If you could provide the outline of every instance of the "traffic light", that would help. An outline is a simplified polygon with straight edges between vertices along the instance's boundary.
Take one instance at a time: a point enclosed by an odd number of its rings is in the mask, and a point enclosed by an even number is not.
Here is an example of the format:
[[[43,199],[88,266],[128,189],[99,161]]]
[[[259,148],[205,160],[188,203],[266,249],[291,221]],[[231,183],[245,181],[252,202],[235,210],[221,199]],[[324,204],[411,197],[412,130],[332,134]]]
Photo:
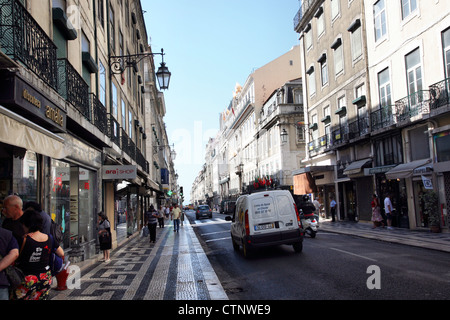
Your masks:
[[[183,188],[181,185],[180,190],[180,196],[183,196]]]

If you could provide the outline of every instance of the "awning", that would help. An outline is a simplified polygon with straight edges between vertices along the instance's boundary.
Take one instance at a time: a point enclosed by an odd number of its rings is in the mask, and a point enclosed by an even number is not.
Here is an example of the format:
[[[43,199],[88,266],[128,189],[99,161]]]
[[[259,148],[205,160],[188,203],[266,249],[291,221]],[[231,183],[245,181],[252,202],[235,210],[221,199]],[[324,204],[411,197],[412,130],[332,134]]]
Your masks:
[[[373,160],[369,158],[369,159],[358,160],[353,162],[347,166],[343,172],[346,175],[352,175],[356,174],[361,173],[363,167],[367,164]]]
[[[430,159],[420,159],[422,160],[418,160],[402,164],[401,164],[386,172],[386,178],[390,180],[395,179],[403,179],[411,177],[413,173],[414,169],[425,165],[432,162],[432,160]]]
[[[64,139],[55,134],[12,112],[0,106],[0,142],[16,146],[56,159],[62,159],[66,157]]]
[[[317,187],[316,186],[315,181],[311,174],[308,172],[309,173],[305,173],[298,175],[296,175],[292,178],[294,178],[294,194],[297,195],[303,195],[312,193],[317,191]]]

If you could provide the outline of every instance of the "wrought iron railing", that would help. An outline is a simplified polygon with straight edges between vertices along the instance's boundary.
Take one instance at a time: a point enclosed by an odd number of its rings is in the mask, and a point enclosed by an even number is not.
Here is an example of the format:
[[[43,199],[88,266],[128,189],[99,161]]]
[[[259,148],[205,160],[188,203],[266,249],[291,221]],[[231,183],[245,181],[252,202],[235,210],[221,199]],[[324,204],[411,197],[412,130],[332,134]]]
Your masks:
[[[108,114],[107,116],[108,122],[108,136],[112,142],[116,144],[117,146],[121,147],[120,124],[119,126],[119,124],[112,114]]]
[[[85,81],[79,73],[75,69],[70,63],[67,59],[58,59],[58,93],[69,102],[87,119],[90,121],[92,117],[90,109],[89,98],[89,87]]]
[[[429,87],[430,97],[430,106],[431,110],[436,109],[442,106],[449,105],[450,103],[449,95],[450,91],[450,78],[448,78],[444,80],[432,85]]]
[[[103,134],[108,135],[108,119],[106,107],[103,105],[94,93],[90,93],[89,96],[90,100],[90,104],[92,112],[92,122]]]
[[[371,125],[372,131],[375,131],[383,128],[388,127],[394,124],[393,109],[394,106],[390,105],[386,105],[388,106],[380,106],[380,109],[377,110],[372,112],[370,117],[371,119]]]
[[[354,139],[367,134],[368,132],[369,134],[369,125],[368,118],[366,117],[362,117],[364,118],[357,119],[349,123],[348,126],[349,139]]]
[[[429,102],[429,90],[420,90],[403,98],[395,102],[395,115],[397,123],[400,122],[410,120],[410,118],[416,116],[420,114],[425,114],[429,113],[430,109]]]
[[[15,61],[19,61],[43,80],[52,88],[57,89],[57,47],[44,31],[18,0],[0,0],[0,47],[3,52]]]

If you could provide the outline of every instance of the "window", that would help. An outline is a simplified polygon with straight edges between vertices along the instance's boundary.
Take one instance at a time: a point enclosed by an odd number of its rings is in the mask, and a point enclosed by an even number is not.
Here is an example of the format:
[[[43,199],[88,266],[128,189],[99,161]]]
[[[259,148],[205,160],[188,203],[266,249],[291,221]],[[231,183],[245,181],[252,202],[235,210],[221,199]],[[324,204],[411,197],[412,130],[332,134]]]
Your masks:
[[[98,19],[100,24],[103,29],[104,27],[104,0],[98,0],[98,9],[97,7],[98,14]]]
[[[391,88],[389,70],[388,68],[387,68],[379,73],[378,74],[378,82],[379,92],[380,106],[390,106],[391,104]]]
[[[378,41],[386,35],[387,31],[386,19],[385,0],[380,0],[374,4],[374,16],[375,22],[374,20],[375,28],[375,41]]]
[[[339,14],[340,10],[339,0],[331,0],[331,15],[332,21],[336,19]]]
[[[362,56],[362,42],[361,27],[361,23],[359,19],[358,19],[350,26],[351,27],[347,30],[351,32],[350,37],[351,39],[352,57],[353,62]]]
[[[121,111],[122,121],[122,127],[125,131],[126,129],[126,123],[127,125],[126,118],[126,105],[124,100],[121,101],[122,105],[121,107],[122,113]]]
[[[313,43],[313,34],[312,29],[310,24],[308,24],[308,26],[305,30],[305,39],[306,49],[308,50],[312,47]]]
[[[129,128],[128,126],[129,136],[131,140],[133,137],[133,115],[131,111],[132,110],[129,110],[128,115],[128,120]]]
[[[118,116],[118,107],[117,92],[117,88],[113,82],[112,84],[112,93],[111,91],[112,99],[112,113],[113,115],[117,120]]]
[[[402,18],[404,19],[410,15],[411,13],[417,9],[417,0],[402,0]]]
[[[100,88],[99,89],[99,99],[101,103],[105,106],[106,106],[106,70],[104,66],[101,61],[99,61],[99,65],[100,65],[99,69],[99,73],[100,77],[99,84]]]
[[[324,18],[323,9],[321,6],[315,15],[315,16],[317,19],[317,34],[319,38],[325,30],[325,22]]]
[[[449,78],[450,76],[450,28],[448,29],[442,33],[442,38],[444,53],[444,58],[445,72],[446,78]]]
[[[322,86],[326,86],[324,85],[328,84],[328,75],[327,62],[325,54],[324,56],[325,57],[320,60],[321,70],[321,80]]]
[[[341,38],[338,38],[332,45],[331,47],[334,51],[334,63],[335,75],[337,75],[342,72],[344,67],[343,58],[343,49],[342,42]]]
[[[310,94],[310,96],[314,94],[315,94],[316,90],[315,81],[315,76],[314,67],[310,67],[307,72],[308,76],[309,96]]]
[[[430,151],[428,131],[428,126],[421,126],[416,128],[409,131],[410,145],[414,146],[411,150],[411,161],[430,158]]]
[[[406,56],[406,62],[407,78],[409,96],[422,90],[422,80],[420,54],[419,48],[418,48]],[[420,96],[415,95],[411,97],[411,104],[414,105],[418,102],[422,101]],[[420,98],[417,102],[416,98]]]
[[[112,51],[115,51],[115,24],[114,11],[113,9],[111,5],[109,13],[110,32],[110,43]]]

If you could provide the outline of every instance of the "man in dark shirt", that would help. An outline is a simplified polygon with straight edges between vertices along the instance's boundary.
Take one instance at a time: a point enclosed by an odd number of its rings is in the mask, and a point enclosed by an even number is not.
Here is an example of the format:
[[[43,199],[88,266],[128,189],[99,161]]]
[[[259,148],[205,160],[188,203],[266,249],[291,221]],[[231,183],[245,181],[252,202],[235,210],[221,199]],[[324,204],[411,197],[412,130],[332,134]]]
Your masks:
[[[16,239],[20,247],[21,246],[25,232],[22,224],[19,220],[23,214],[22,208],[23,204],[21,198],[15,195],[11,195],[6,197],[4,201],[3,210],[3,215],[7,218],[3,222],[2,228],[12,231],[13,235]]]
[[[19,249],[18,244],[16,240],[13,236],[11,231],[4,229],[0,227],[0,300],[9,300],[9,283],[4,270],[16,260],[19,255]]]

